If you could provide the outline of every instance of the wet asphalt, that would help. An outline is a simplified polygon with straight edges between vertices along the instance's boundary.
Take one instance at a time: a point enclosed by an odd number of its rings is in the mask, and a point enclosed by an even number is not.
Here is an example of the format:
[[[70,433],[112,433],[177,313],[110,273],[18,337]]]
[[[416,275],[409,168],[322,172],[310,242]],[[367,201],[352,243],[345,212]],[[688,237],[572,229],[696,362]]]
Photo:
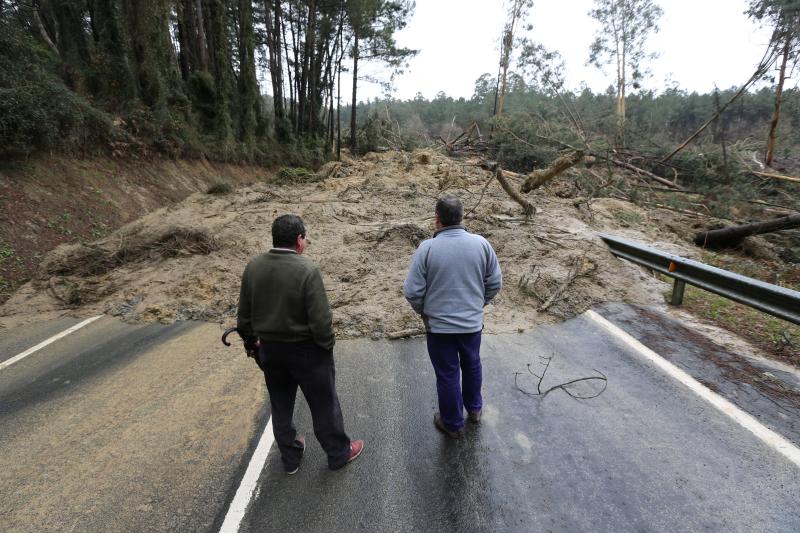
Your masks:
[[[362,457],[338,472],[328,470],[323,452],[315,440],[306,404],[299,395],[295,422],[307,440],[306,456],[298,474],[287,477],[273,445],[240,531],[800,531],[800,469],[692,393],[637,356],[587,318],[578,317],[559,325],[539,328],[520,334],[485,336],[482,351],[485,407],[481,424],[468,426],[465,439],[454,442],[435,430],[432,421],[436,406],[435,380],[422,337],[401,341],[341,340],[335,349],[338,387],[348,433],[367,442]],[[145,350],[193,330],[189,322],[172,326],[129,326],[104,319],[59,341],[58,345],[0,372],[0,441],[24,442],[25,424],[71,400],[84,382],[96,382],[136,360]],[[785,421],[755,385],[736,385],[736,376],[706,364],[728,357],[694,338],[680,340],[669,319],[655,320],[628,306],[610,306],[598,310],[665,357],[689,369],[788,438],[796,439],[796,419]],[[194,488],[193,507],[199,511],[176,517],[176,505],[160,506],[157,498],[143,513],[136,529],[165,523],[174,531],[215,531],[222,522],[239,479],[270,413],[261,407],[249,435],[230,435],[240,452],[223,473],[218,464],[210,477],[222,486]],[[527,370],[540,373],[547,358],[552,358],[541,390],[578,378],[605,375],[607,388],[596,399],[578,400],[557,389],[536,397],[537,381]],[[73,324],[68,321],[28,329],[29,338],[0,333],[0,362]],[[192,465],[180,465],[180,454],[174,468],[116,488],[120,503],[144,489],[136,484],[155,477],[166,492],[173,474]],[[83,523],[87,530],[127,530],[134,526],[111,513],[83,522],[63,522],[61,530]],[[15,513],[16,481],[0,475],[8,517]],[[594,379],[569,388],[576,396],[598,393],[603,383]],[[0,531],[9,525],[0,511]],[[58,526],[58,518],[38,522]]]
[[[685,371],[714,391],[757,418],[764,425],[800,446],[800,371],[787,371],[786,367],[769,360],[751,358],[725,348],[685,326],[665,313],[658,310],[616,303],[600,305],[597,311],[642,343]]]
[[[307,455],[297,475],[285,476],[274,448],[241,530],[246,531],[792,531],[800,531],[800,470],[689,391],[637,357],[587,319],[579,317],[557,326],[540,328],[523,334],[484,337],[483,355],[485,411],[481,424],[470,427],[463,441],[452,441],[434,430],[435,382],[422,338],[403,341],[350,341],[337,344],[338,383],[347,429],[352,438],[364,438],[367,446],[363,456],[340,472],[328,472],[321,449],[312,436],[307,406],[298,401],[296,424],[307,436]],[[597,398],[578,401],[558,389],[544,397],[527,396],[515,386],[513,373],[542,368],[542,357],[553,357],[542,388],[601,372],[608,378],[607,389]],[[571,390],[578,395],[592,395],[599,383],[593,380]],[[517,383],[530,392],[536,390],[536,380],[529,375]]]

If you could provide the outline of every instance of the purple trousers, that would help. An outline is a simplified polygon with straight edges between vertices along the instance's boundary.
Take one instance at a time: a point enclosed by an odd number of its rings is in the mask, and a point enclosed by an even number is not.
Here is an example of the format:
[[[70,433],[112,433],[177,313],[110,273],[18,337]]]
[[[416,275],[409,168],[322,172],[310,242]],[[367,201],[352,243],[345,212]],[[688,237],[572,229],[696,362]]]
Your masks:
[[[480,410],[482,406],[481,386],[482,382],[482,370],[480,358],[481,331],[475,333],[457,334],[427,333],[427,348],[436,376],[439,410],[443,423],[448,429],[457,430],[464,426],[464,408],[471,412]]]

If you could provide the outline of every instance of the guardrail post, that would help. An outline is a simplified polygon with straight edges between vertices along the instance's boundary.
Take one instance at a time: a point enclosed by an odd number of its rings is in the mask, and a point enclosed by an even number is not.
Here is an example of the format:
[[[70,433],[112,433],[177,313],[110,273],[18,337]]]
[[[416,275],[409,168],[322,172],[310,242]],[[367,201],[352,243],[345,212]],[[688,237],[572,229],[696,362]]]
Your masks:
[[[672,298],[670,303],[674,306],[678,306],[682,304],[684,295],[685,287],[685,281],[678,279],[674,279]]]

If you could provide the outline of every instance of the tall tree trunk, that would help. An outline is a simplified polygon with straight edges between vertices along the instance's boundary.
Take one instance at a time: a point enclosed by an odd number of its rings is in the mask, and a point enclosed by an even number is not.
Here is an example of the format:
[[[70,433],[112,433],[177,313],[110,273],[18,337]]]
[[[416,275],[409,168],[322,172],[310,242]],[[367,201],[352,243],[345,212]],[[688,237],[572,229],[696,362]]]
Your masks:
[[[121,15],[118,10],[119,2],[115,0],[95,0],[94,5],[95,23],[98,35],[98,48],[103,57],[103,61],[98,61],[98,72],[96,77],[95,84],[98,88],[98,96],[104,100],[106,104],[115,109],[120,109],[131,105],[137,97],[137,84],[133,72],[130,59],[131,53],[129,40],[125,34],[121,20]]]
[[[337,136],[336,143],[336,155],[337,161],[341,161],[341,57],[337,67],[337,96],[336,125],[337,130],[336,135]]]
[[[320,135],[324,137],[325,135],[320,124],[321,112],[323,104],[323,96],[325,92],[325,85],[323,81],[323,64],[326,60],[326,56],[330,57],[329,40],[317,39],[316,52],[312,61],[312,66],[309,85],[310,101],[310,110],[309,129],[313,135]]]
[[[40,7],[36,6],[30,8],[31,14],[30,18],[34,34],[38,34],[41,39],[46,43],[49,48],[57,54],[60,54],[59,50],[45,28],[40,15]]]
[[[264,5],[266,18],[267,40],[269,59],[269,65],[273,94],[273,106],[275,118],[275,130],[278,140],[285,140],[288,133],[286,128],[283,95],[283,82],[281,36],[281,0],[275,0],[272,6],[265,0]]]
[[[292,119],[294,131],[300,131],[300,117],[302,114],[301,102],[303,97],[301,93],[301,67],[299,53],[299,43],[302,38],[300,24],[298,15],[297,27],[295,29],[295,22],[291,15],[291,3],[290,5],[289,24],[292,41],[292,46],[294,58],[294,88],[293,86],[295,104]]]
[[[313,97],[309,88],[314,59],[316,30],[316,0],[311,0],[308,3],[308,13],[306,23],[305,37],[303,54],[302,69],[300,75],[300,80],[298,110],[299,131],[310,132],[310,101]]]
[[[356,129],[357,113],[357,91],[359,48],[359,38],[357,33],[354,34],[353,57],[353,69],[352,96],[350,130],[350,141],[351,153],[355,156],[357,149]]]
[[[618,44],[617,51],[617,115],[616,140],[616,147],[621,149],[625,147],[626,111],[626,54],[626,44],[624,41],[624,27],[621,50]]]
[[[776,93],[773,116],[771,122],[766,152],[765,161],[766,166],[772,166],[774,156],[777,127],[780,119],[783,90],[786,77],[786,71],[791,45],[792,36],[790,34],[786,36],[786,41],[783,52],[782,59]]]
[[[238,79],[240,116],[239,133],[239,138],[250,151],[254,147],[256,128],[260,117],[259,90],[256,74],[255,59],[255,42],[252,12],[252,0],[239,0],[239,74]]]
[[[84,74],[87,66],[91,60],[88,39],[83,27],[83,3],[78,0],[61,0],[53,3],[53,11],[58,29],[58,35],[56,43],[59,53],[64,64],[64,70],[63,74],[65,81],[69,87],[77,92],[82,90]]]
[[[232,92],[231,68],[230,59],[231,55],[225,7],[223,0],[207,0],[208,31],[207,35],[210,71],[214,79],[215,85],[215,92],[213,105],[215,112],[214,130],[223,155],[227,155],[230,148],[229,144],[233,137],[232,133],[233,129],[230,108]]]
[[[285,21],[282,25],[282,33],[286,64],[289,95],[289,121],[292,125],[296,124],[294,119],[296,110],[295,103],[294,84],[291,67],[292,65],[289,53],[288,42],[286,35],[286,24]],[[289,13],[291,16],[291,5]]]
[[[143,103],[151,108],[157,120],[162,124],[169,121],[169,114],[167,104],[167,95],[162,66],[158,60],[162,53],[158,48],[162,41],[160,33],[161,0],[128,0],[130,29],[139,90]]]
[[[507,88],[507,76],[510,60],[510,56],[513,44],[513,30],[510,30],[504,35],[500,77],[498,81],[499,85],[499,94],[496,99],[496,105],[495,116],[501,116],[503,111]]]
[[[180,51],[180,63],[183,76],[186,80],[193,72],[207,70],[208,66],[204,23],[201,0],[181,0],[178,7],[178,20]]]
[[[196,29],[196,42],[194,45],[197,54],[198,64],[193,68],[196,70],[208,70],[209,61],[207,35],[205,21],[203,5],[203,0],[195,0],[195,5],[194,12],[196,19],[194,26]]]
[[[714,138],[719,142],[723,156],[723,175],[726,179],[728,176],[728,167],[729,169],[726,141],[726,124],[722,117],[723,116],[718,116],[715,122]],[[715,87],[714,96],[715,112],[719,114],[720,112],[719,90]]]

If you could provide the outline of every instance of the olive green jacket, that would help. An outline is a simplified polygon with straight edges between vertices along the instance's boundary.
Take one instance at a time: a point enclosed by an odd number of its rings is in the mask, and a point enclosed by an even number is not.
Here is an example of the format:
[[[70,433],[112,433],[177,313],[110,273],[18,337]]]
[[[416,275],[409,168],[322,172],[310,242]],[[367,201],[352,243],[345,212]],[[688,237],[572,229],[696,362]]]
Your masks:
[[[251,259],[243,273],[240,293],[237,328],[244,339],[259,337],[266,340],[293,342],[312,340],[325,350],[332,350],[335,340],[332,325],[332,314],[318,266],[308,259],[289,250],[275,249]]]

